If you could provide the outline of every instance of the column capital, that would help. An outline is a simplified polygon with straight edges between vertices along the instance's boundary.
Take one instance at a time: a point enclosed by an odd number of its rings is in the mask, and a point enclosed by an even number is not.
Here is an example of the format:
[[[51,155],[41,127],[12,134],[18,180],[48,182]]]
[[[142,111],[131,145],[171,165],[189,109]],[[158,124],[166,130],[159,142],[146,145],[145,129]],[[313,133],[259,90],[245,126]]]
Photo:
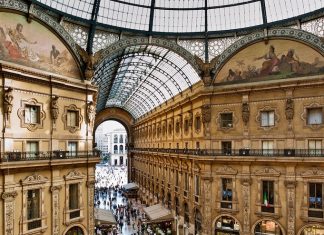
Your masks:
[[[11,191],[7,192],[3,192],[1,196],[2,199],[5,200],[12,200],[18,195],[17,191]]]

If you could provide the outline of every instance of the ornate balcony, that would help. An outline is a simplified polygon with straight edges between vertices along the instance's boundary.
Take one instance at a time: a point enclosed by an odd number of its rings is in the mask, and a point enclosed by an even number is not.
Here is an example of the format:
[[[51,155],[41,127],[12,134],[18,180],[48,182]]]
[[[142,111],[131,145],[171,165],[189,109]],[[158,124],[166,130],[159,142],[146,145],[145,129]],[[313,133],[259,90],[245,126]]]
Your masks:
[[[0,162],[3,163],[7,162],[28,161],[53,160],[75,159],[89,159],[100,158],[101,152],[97,150],[89,151],[78,151],[74,152],[68,151],[63,151],[57,150],[59,151],[45,152],[41,151],[37,152],[8,152],[0,153]]]

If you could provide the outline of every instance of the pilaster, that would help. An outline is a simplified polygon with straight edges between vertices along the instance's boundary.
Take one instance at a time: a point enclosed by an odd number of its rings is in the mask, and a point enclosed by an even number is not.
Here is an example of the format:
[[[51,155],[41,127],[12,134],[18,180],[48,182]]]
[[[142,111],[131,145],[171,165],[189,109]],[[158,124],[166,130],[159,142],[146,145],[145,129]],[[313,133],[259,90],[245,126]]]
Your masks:
[[[5,235],[13,235],[18,234],[14,232],[14,219],[15,203],[15,199],[18,194],[16,191],[10,191],[8,192],[3,192],[1,196],[1,197],[4,201],[4,216],[3,214],[4,222],[4,227]]]

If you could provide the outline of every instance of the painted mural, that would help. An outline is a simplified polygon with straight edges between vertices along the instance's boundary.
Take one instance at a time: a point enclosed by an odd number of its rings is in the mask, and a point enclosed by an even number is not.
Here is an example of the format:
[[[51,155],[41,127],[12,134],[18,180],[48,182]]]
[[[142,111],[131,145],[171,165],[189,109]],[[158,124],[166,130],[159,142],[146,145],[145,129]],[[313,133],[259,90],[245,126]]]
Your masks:
[[[322,55],[312,48],[297,41],[275,39],[277,40],[269,40],[267,44],[264,42],[258,42],[240,51],[235,55],[224,65],[216,76],[215,83],[226,82],[246,82],[263,80],[282,79],[286,79],[305,76],[324,74],[324,59]]]
[[[27,22],[25,17],[16,14],[0,12],[0,60],[7,61],[34,68],[43,70],[57,74],[76,78],[80,78],[80,72],[76,63],[72,56],[68,50],[58,37],[55,36],[52,32],[42,25],[34,20],[30,23]]]

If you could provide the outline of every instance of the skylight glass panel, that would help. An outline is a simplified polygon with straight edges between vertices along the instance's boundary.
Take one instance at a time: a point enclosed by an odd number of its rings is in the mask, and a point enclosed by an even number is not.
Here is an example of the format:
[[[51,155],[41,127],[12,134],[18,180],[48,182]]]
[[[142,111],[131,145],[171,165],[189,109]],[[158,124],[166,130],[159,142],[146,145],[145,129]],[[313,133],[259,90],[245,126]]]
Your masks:
[[[37,0],[40,2],[46,5],[63,12],[69,14],[80,17],[86,19],[91,19],[91,12],[92,14],[94,0]]]
[[[170,8],[201,8],[205,6],[205,0],[183,0],[179,1],[171,0],[156,0],[155,3],[155,7]]]
[[[208,31],[215,31],[235,29],[253,26],[255,25],[259,25],[263,23],[262,19],[262,15],[261,6],[260,2],[253,2],[253,3],[235,6],[221,8],[209,9],[208,12]]]
[[[119,27],[135,29],[140,30],[148,30],[149,19],[150,15],[150,7],[145,7],[133,5],[117,2],[111,0],[107,1],[101,1],[97,19],[99,23],[101,23]]]
[[[252,0],[208,0],[207,3],[207,7],[218,7],[225,6],[233,4],[237,4],[242,3],[249,2]]]
[[[205,15],[204,10],[166,10],[154,9],[153,31],[160,32],[180,33],[181,32],[203,32],[205,23]]]
[[[280,0],[265,0],[266,9],[268,22],[272,22],[289,18],[310,12],[324,7],[324,1],[322,0],[288,0],[284,1]]]
[[[118,0],[121,2],[134,4],[146,6],[151,6],[151,0]]]

